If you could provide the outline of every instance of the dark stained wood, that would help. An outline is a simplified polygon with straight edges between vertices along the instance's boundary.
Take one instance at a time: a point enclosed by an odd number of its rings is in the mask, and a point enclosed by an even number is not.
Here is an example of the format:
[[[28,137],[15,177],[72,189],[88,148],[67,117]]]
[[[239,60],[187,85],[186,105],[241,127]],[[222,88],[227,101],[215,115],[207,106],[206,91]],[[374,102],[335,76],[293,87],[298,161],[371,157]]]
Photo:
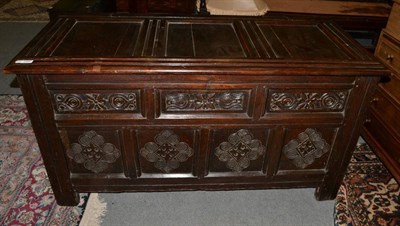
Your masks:
[[[196,0],[116,0],[116,8],[117,12],[127,12],[139,14],[184,14],[188,15],[196,13]]]
[[[377,11],[375,13],[376,15],[361,14],[357,15],[350,15],[338,13],[334,13],[324,14],[321,12],[316,11],[312,12],[298,12],[298,13],[286,11],[285,10],[276,12],[272,10],[268,12],[265,16],[268,17],[280,17],[318,20],[327,21],[331,21],[337,24],[341,28],[343,29],[355,39],[363,42],[363,46],[373,53],[377,44],[380,32],[386,25],[389,16],[390,6],[385,3],[381,3],[382,5],[386,5],[388,6],[386,10],[387,12],[382,14]],[[373,9],[371,12],[374,13]]]
[[[51,56],[64,56],[77,57],[81,56],[88,57],[88,56],[95,57],[100,55],[103,56],[113,56],[120,53],[122,57],[121,51],[127,55],[124,56],[128,56],[129,52],[126,52],[126,48],[129,42],[137,42],[139,31],[141,27],[141,23],[125,23],[115,24],[93,23],[79,23],[74,26],[74,29],[70,30],[64,38],[64,41],[52,52]],[[88,35],[92,36],[92,39],[86,39]],[[98,42],[94,42],[91,40],[99,40]],[[81,47],[85,45],[85,49]]]
[[[316,187],[316,199],[321,200],[334,198],[357,140],[375,86],[380,77],[388,75],[388,71],[363,48],[331,23],[286,19],[234,17],[200,17],[196,18],[121,16],[65,16],[53,21],[5,68],[5,72],[18,74],[44,159],[58,202],[64,205],[74,205],[77,192],[163,191],[182,190],[213,190]]]
[[[129,4],[128,1],[123,0],[121,3],[121,0],[82,0],[78,1],[74,0],[59,0],[47,10],[50,18],[50,20],[57,18],[58,15],[63,14],[86,14],[107,13],[116,12],[116,8],[117,4],[116,1],[119,1],[118,5],[123,4]],[[128,5],[124,7],[129,9]]]
[[[192,25],[190,24],[170,24],[168,29],[169,33],[168,39],[169,39],[166,49],[166,55],[173,57],[193,57],[195,54],[193,47],[193,40],[192,29],[191,31]]]

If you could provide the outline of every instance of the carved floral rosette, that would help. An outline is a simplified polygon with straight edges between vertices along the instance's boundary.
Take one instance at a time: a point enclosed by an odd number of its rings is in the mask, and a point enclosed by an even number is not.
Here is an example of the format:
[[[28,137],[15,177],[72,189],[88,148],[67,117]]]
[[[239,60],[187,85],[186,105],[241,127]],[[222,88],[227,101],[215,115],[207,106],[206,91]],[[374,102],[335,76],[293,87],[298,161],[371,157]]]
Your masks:
[[[267,149],[262,145],[261,141],[253,139],[253,135],[249,131],[245,129],[241,129],[235,133],[231,134],[228,138],[228,142],[223,142],[216,148],[215,153],[219,160],[226,163],[226,167],[236,172],[240,172],[249,167],[250,165],[250,161],[258,159],[258,157],[264,154]]]
[[[103,136],[99,135],[94,131],[88,131],[81,135],[78,139],[78,143],[71,144],[71,148],[67,150],[67,156],[74,161],[79,164],[83,164],[85,168],[95,173],[99,173],[107,169],[109,164],[113,163],[119,158],[121,154],[120,150],[116,148],[113,144],[109,143],[105,143]]]
[[[318,158],[319,158],[330,150],[330,145],[324,140],[319,132],[314,129],[307,128],[304,132],[299,134],[297,139],[293,139],[286,144],[283,149],[283,152],[288,159],[291,159],[296,166],[303,169],[314,162]]]
[[[170,173],[176,169],[180,167],[180,163],[187,161],[194,153],[194,151],[187,143],[179,141],[179,137],[170,130],[164,130],[158,134],[155,138],[155,142],[147,142],[144,146],[140,151],[141,156],[150,162],[154,162],[154,166],[159,169],[165,173]]]

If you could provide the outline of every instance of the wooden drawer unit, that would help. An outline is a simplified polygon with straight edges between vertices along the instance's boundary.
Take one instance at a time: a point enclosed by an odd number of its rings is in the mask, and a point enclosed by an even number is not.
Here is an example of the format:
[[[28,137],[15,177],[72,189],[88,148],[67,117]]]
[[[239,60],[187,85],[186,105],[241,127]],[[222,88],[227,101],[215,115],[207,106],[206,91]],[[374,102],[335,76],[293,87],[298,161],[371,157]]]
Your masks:
[[[390,33],[399,40],[400,40],[400,22],[399,24],[400,18],[400,4],[399,0],[394,0],[394,4],[393,4],[392,8],[386,28],[388,31]]]
[[[393,73],[392,72],[389,82],[386,82],[380,83],[378,88],[383,90],[382,91],[382,92],[388,95],[389,95],[392,100],[393,103],[397,103],[395,104],[398,105],[400,104],[400,88],[399,90],[400,84],[400,79],[398,75]]]
[[[370,110],[367,123],[365,123],[362,133],[363,137],[373,149],[378,156],[383,162],[388,169],[393,175],[396,180],[399,181],[400,170],[398,166],[399,166],[400,162],[400,149],[398,148],[400,145],[400,140],[398,135],[397,128],[395,128],[396,132],[394,134],[392,125],[387,123],[388,120],[382,120],[385,118],[385,114],[379,114]],[[392,123],[392,121],[389,122]]]
[[[376,56],[383,62],[391,69],[396,73],[400,74],[400,41],[397,40],[393,38],[390,34],[385,31],[387,30],[383,30],[381,34],[379,42],[376,49]]]
[[[373,104],[372,104],[370,109],[378,116],[383,123],[388,125],[388,130],[392,131],[391,133],[398,134],[395,136],[400,136],[400,134],[397,128],[400,128],[400,122],[398,119],[397,121],[399,114],[400,116],[400,107],[399,102],[392,98],[391,94],[381,87],[380,87],[375,94],[373,100]]]
[[[396,0],[393,5],[387,26],[381,33],[378,45],[375,54],[379,60],[391,70],[390,80],[378,85],[378,89],[373,100],[373,104],[370,110],[369,115],[368,123],[366,123],[362,132],[364,139],[370,144],[397,181],[400,181],[400,124],[398,118],[400,114],[400,28],[399,18],[400,8],[400,2]]]
[[[400,163],[399,159],[400,155],[400,124],[398,118],[400,114],[400,81],[397,74],[392,74],[389,82],[381,83],[373,97],[372,104],[369,111],[369,115],[362,132],[363,137],[374,150],[397,180],[400,181]]]
[[[77,205],[77,192],[102,192],[247,189],[315,187],[317,200],[334,199],[355,145],[374,89],[381,76],[388,75],[388,71],[366,51],[333,24],[301,20],[229,17],[207,18],[145,17],[102,17],[79,16],[75,17],[61,17],[51,22],[5,69],[16,74],[22,89],[50,180],[58,202],[63,205]]]

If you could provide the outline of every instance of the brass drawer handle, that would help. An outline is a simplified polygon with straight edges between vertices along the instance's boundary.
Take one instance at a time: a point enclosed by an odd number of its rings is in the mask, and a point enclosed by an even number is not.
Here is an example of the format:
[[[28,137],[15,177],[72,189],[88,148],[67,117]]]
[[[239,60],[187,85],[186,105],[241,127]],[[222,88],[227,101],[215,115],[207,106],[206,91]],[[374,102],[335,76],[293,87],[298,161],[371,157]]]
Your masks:
[[[386,60],[390,62],[392,62],[394,58],[394,55],[385,51],[384,54],[385,56],[386,54]]]
[[[371,100],[371,104],[376,104],[379,100],[379,98],[378,97],[375,97]]]

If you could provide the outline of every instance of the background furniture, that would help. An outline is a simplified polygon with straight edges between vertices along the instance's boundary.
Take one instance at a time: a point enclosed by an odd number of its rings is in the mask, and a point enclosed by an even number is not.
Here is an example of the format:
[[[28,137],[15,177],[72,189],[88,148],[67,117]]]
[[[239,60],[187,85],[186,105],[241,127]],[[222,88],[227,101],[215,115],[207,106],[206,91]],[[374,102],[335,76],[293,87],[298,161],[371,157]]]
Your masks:
[[[116,4],[115,0],[60,0],[55,3],[52,7],[48,9],[48,13],[51,20],[57,17],[57,15],[74,14],[105,14],[113,12],[116,12]]]
[[[275,15],[327,21],[333,21],[337,24],[365,47],[373,53],[381,31],[386,25],[391,7],[388,3],[379,1],[364,2],[342,1],[325,1],[303,0],[266,0],[269,8],[267,15],[273,16]]]
[[[116,10],[119,12],[126,12],[142,14],[156,13],[157,14],[195,14],[197,10],[196,5],[196,0],[116,0]]]
[[[266,0],[207,0],[206,8],[210,15],[219,15],[240,16],[263,16],[267,13],[268,9]]]
[[[363,137],[371,146],[397,180],[400,181],[400,1],[396,0],[389,18],[387,26],[382,32],[379,41],[375,54],[377,58],[381,60],[392,72],[389,82],[382,83],[379,85],[370,110],[368,123],[365,124],[363,131]]]

